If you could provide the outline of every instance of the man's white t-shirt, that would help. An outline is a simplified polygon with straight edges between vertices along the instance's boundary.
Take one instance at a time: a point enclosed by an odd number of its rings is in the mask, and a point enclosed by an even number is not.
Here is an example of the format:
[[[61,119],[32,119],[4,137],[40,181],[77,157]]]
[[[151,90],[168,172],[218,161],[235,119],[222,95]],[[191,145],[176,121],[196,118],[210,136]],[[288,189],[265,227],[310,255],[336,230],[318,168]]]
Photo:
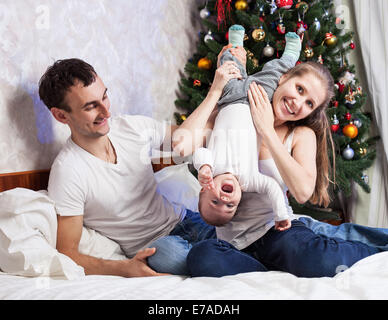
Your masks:
[[[96,230],[105,236],[117,242],[128,257],[132,257],[139,251],[158,238],[169,234],[176,224],[183,220],[186,210],[182,205],[173,205],[159,194],[150,159],[152,149],[160,147],[165,136],[166,128],[165,124],[143,116],[131,116],[127,115],[110,120],[110,131],[108,135],[116,152],[117,158],[117,164],[108,163],[94,156],[77,145],[69,138],[54,162],[51,170],[48,188],[48,194],[55,202],[57,214],[63,216],[70,216],[83,215],[83,222],[86,227]]]

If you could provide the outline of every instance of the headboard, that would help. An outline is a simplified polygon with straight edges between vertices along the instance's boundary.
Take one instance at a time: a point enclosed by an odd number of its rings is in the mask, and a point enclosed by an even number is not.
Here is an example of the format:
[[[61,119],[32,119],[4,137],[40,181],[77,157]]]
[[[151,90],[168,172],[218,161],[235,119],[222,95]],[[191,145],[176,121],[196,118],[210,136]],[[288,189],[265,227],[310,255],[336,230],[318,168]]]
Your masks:
[[[47,188],[50,170],[37,170],[27,171],[8,173],[4,173],[0,174],[0,192],[12,189],[18,187],[26,188],[37,191],[40,190],[46,190]],[[157,172],[165,167],[175,164],[171,158],[163,158],[161,159],[154,159],[152,164],[154,172]]]

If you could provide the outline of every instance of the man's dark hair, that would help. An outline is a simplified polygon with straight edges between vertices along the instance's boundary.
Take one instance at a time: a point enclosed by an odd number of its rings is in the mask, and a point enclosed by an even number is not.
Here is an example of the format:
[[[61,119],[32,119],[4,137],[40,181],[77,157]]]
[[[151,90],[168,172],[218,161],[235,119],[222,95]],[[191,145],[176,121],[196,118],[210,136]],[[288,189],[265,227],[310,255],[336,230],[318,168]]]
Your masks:
[[[53,65],[48,68],[39,81],[39,95],[41,99],[50,110],[53,107],[59,108],[71,113],[71,108],[67,105],[64,100],[67,90],[74,85],[76,81],[81,81],[86,87],[93,83],[96,79],[97,74],[91,65],[79,59],[73,58],[71,59],[57,60]]]

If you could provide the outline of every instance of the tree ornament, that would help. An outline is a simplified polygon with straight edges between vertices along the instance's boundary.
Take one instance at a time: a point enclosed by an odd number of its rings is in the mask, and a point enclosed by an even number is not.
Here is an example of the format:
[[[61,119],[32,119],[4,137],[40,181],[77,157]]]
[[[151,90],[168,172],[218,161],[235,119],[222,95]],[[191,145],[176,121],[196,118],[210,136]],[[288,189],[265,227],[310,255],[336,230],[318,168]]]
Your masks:
[[[276,0],[271,0],[270,7],[270,13],[271,15],[274,14],[277,9],[277,7],[275,1]]]
[[[326,46],[331,47],[335,46],[338,40],[336,36],[329,32],[327,33],[326,33],[325,37],[324,42]]]
[[[242,11],[247,9],[248,5],[246,0],[238,0],[237,2],[236,0],[235,6],[236,10],[240,10]]]
[[[338,81],[335,85],[335,88],[340,92],[338,93],[342,93],[345,87],[345,85],[343,83],[339,82]]]
[[[318,63],[323,64],[324,62],[322,56],[323,55],[319,55],[317,61]]]
[[[358,155],[363,156],[367,154],[367,149],[362,147],[359,147],[357,151]]]
[[[276,0],[276,4],[278,8],[286,9],[290,9],[291,8],[293,4],[293,0]]]
[[[363,174],[361,178],[367,185],[369,183],[369,179],[368,175],[364,174]]]
[[[343,150],[342,155],[346,160],[351,160],[354,156],[354,151],[348,144],[347,147]]]
[[[335,114],[334,114],[332,122],[331,129],[332,132],[336,132],[338,131],[340,127],[339,125],[339,121],[336,116]]]
[[[297,24],[297,27],[296,32],[299,36],[304,33],[307,29],[307,24],[306,24],[301,20],[299,20]]]
[[[260,42],[258,41],[263,41],[265,37],[265,35],[266,35],[264,30],[261,25],[259,28],[255,28],[252,32],[252,37],[255,41]]]
[[[308,58],[312,58],[314,56],[314,52],[312,48],[308,46],[306,46],[305,50],[304,48],[304,53],[307,59]]]
[[[214,40],[214,38],[211,31],[209,30],[207,34],[205,35],[204,40],[206,44],[208,41]]]
[[[357,94],[350,88],[349,87],[349,91],[345,96],[345,104],[347,108],[352,109],[354,106],[356,102],[355,94]]]
[[[353,51],[355,49],[355,45],[353,41],[354,40],[352,40],[349,46],[350,46],[350,47]]]
[[[299,12],[300,12],[304,15],[307,11],[309,7],[307,3],[304,1],[302,1],[298,0],[298,2],[295,6],[295,8],[297,8]]]
[[[355,118],[353,121],[353,124],[356,125],[357,128],[360,128],[362,126],[362,122],[359,118]]]
[[[217,25],[219,30],[222,23],[226,26],[226,16],[229,15],[230,17],[231,9],[231,0],[217,0],[216,2],[217,20]]]
[[[263,55],[267,57],[271,57],[274,53],[274,48],[269,45],[269,43],[267,43],[267,44],[263,50]]]
[[[358,134],[358,128],[352,123],[351,123],[347,125],[343,128],[343,134],[348,137],[352,139],[356,137]]]
[[[187,118],[188,117],[184,114],[182,114],[181,113],[180,118],[182,121],[182,122],[186,120]]]
[[[281,16],[279,14],[279,21],[277,26],[277,30],[279,34],[285,34],[286,30]]]
[[[210,12],[206,7],[200,10],[200,17],[203,19],[205,19],[209,17],[210,16]]]
[[[332,106],[336,108],[337,108],[339,103],[338,104],[338,100],[337,102],[336,100],[332,102]]]
[[[351,121],[351,115],[348,111],[345,115],[345,119],[349,121],[350,119]]]
[[[319,31],[321,27],[320,21],[319,21],[315,16],[314,21],[312,24],[311,28],[313,28],[317,31]]]
[[[193,82],[194,87],[195,86],[199,86],[197,87],[201,86],[201,81],[197,79],[196,78]]]
[[[197,64],[197,65],[199,69],[208,70],[211,68],[212,64],[211,60],[206,57],[199,59],[198,63]]]

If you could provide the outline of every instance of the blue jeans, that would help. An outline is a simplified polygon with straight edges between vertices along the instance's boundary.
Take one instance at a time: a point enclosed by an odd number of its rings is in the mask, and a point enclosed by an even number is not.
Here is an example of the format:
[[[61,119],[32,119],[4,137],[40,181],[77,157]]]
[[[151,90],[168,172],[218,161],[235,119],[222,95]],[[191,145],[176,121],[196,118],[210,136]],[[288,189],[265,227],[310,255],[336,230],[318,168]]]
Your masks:
[[[179,223],[175,227],[168,236],[162,237],[152,242],[148,247],[156,247],[156,253],[148,258],[148,265],[155,271],[163,273],[168,273],[176,275],[189,275],[186,260],[188,253],[194,244],[206,239],[216,238],[215,227],[206,224],[200,216],[199,212],[194,212],[186,209],[186,217]]]
[[[349,267],[359,260],[381,251],[379,249],[357,241],[347,240],[316,234],[301,221],[293,220],[291,228],[285,231],[278,231],[272,228],[262,237],[241,252],[227,242],[215,239],[205,240],[194,245],[186,259],[191,276],[209,276],[218,277],[245,272],[277,270],[291,273],[299,277],[331,277]]]
[[[301,221],[315,233],[318,234],[325,235],[329,237],[335,237],[340,238],[344,240],[350,240],[359,241],[374,247],[378,248],[383,251],[388,251],[388,229],[381,228],[377,228],[369,227],[351,223],[344,223],[337,226],[331,225],[330,224],[318,221],[309,217],[301,217],[297,220]]]

